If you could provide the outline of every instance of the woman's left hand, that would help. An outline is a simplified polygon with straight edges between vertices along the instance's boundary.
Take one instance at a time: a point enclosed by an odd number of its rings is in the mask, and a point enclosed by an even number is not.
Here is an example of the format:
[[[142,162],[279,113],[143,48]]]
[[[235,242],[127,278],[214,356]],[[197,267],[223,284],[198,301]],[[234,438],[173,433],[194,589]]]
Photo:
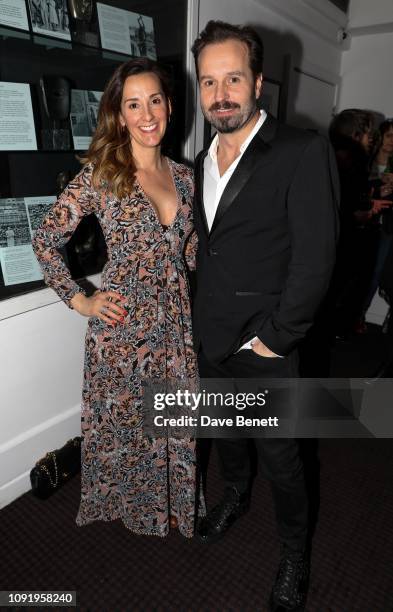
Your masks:
[[[108,291],[96,290],[90,297],[86,297],[83,293],[78,293],[72,298],[71,303],[72,307],[81,315],[89,317],[95,316],[109,324],[114,325],[118,322],[123,323],[127,312],[122,305],[127,300],[122,295],[114,291]]]

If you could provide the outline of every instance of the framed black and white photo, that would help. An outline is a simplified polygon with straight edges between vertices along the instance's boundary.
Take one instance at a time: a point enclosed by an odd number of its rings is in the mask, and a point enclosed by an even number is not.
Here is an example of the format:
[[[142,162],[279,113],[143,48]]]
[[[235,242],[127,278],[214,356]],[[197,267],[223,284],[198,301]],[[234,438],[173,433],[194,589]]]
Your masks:
[[[32,29],[34,33],[49,36],[66,40],[71,40],[69,25],[68,11],[67,7],[66,0],[28,0]]]
[[[93,133],[97,126],[98,109],[101,97],[103,92],[87,90],[79,90],[73,89],[71,92],[71,104],[70,117],[71,127],[74,145],[74,150],[87,150],[91,141]]]
[[[129,55],[133,57],[146,56],[152,59],[157,59],[156,48],[155,44],[153,19],[151,17],[107,5],[101,3],[97,3],[97,9],[102,48]]]
[[[146,56],[154,60],[158,59],[157,58],[155,45],[153,19],[150,17],[135,13],[129,13],[129,30],[131,49],[131,55],[135,57],[140,56]]]

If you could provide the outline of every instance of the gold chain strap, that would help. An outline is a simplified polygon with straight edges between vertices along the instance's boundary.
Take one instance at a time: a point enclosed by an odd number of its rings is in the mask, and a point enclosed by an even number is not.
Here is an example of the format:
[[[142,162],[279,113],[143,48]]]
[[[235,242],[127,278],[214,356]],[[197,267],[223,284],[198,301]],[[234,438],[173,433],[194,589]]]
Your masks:
[[[53,482],[52,477],[49,470],[46,466],[41,464],[40,466],[43,472],[48,476],[50,484],[55,489],[58,485],[58,471],[56,459],[56,456],[54,452],[49,452],[51,453],[47,453],[46,457],[51,457],[53,461],[55,472],[55,482]]]
[[[59,479],[58,478],[58,469],[55,452],[48,452],[44,458],[37,463],[37,464],[47,476],[52,487],[55,488],[58,486]],[[55,481],[53,481],[51,474],[49,470],[43,463],[47,458],[52,458],[54,466],[55,474]],[[70,439],[66,444],[66,446],[72,444],[75,446],[79,446],[79,442],[78,437],[74,439]],[[66,472],[63,473],[63,478],[67,478],[69,474]]]

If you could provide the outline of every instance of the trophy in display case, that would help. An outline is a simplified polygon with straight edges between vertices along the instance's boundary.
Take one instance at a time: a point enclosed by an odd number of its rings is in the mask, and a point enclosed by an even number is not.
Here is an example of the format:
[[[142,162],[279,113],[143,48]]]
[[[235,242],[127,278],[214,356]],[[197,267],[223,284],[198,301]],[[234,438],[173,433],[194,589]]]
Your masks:
[[[57,174],[56,179],[56,196],[59,196],[64,190],[68,184],[71,180],[72,176],[72,174],[70,170],[62,170]]]
[[[65,77],[59,76],[42,76],[40,79],[40,85],[43,104],[47,119],[50,123],[50,127],[41,130],[43,148],[48,149],[65,150],[70,149],[69,113],[70,109],[70,83]]]
[[[72,37],[74,41],[89,46],[98,47],[98,33],[92,30],[93,4],[93,0],[68,0],[68,7],[71,20]]]

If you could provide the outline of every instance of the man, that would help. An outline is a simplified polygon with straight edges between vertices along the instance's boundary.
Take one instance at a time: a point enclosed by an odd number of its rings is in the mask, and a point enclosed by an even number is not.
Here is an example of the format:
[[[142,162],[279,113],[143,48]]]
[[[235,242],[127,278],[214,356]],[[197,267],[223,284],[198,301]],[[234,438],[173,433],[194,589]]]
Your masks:
[[[198,155],[196,162],[196,196],[194,217],[199,240],[197,259],[197,289],[194,306],[194,331],[201,378],[273,378],[297,376],[297,345],[312,323],[314,314],[327,289],[334,261],[337,228],[336,201],[337,176],[333,156],[325,139],[315,134],[281,125],[271,116],[256,108],[263,84],[262,72],[263,48],[260,38],[251,28],[210,21],[193,45],[203,113],[217,132],[209,148]],[[307,590],[308,570],[306,547],[307,525],[307,503],[302,466],[295,439],[260,438],[255,441],[262,469],[271,481],[279,535],[282,548],[280,566],[270,599],[271,611],[303,610]],[[247,439],[216,440],[225,487],[223,500],[199,524],[198,533],[202,541],[209,542],[218,539],[248,509],[250,476]]]

